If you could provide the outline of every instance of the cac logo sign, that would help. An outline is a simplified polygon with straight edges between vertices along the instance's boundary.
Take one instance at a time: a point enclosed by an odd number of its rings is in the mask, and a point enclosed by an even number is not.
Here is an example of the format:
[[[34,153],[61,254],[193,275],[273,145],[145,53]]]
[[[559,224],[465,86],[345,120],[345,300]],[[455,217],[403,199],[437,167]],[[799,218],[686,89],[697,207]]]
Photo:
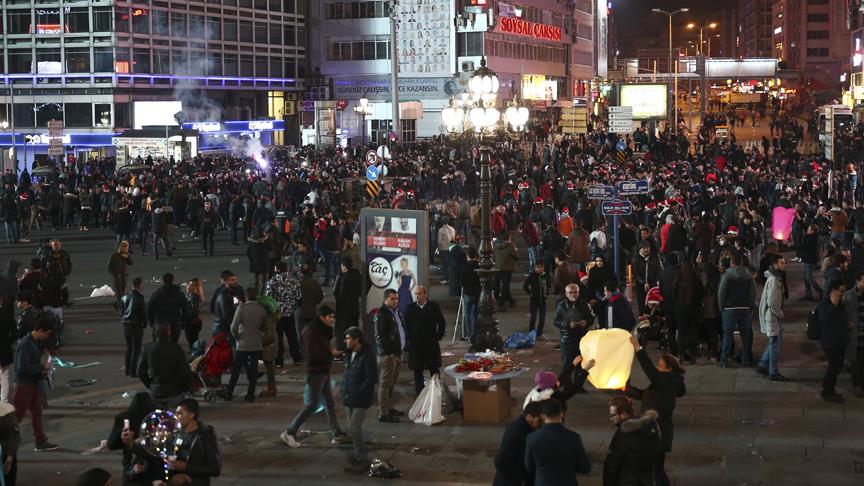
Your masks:
[[[377,287],[382,288],[386,287],[391,281],[393,272],[390,263],[385,259],[381,257],[376,257],[369,263],[368,272],[371,283]]]

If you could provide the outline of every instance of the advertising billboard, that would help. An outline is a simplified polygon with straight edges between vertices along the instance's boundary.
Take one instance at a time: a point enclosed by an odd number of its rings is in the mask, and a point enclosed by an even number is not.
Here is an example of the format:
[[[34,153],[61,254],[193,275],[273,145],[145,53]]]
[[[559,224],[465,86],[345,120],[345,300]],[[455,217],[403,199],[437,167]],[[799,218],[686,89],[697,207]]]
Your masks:
[[[621,84],[619,94],[619,106],[631,106],[633,110],[632,120],[665,119],[668,115],[668,87],[664,84]]]
[[[182,105],[181,101],[137,101],[133,103],[133,125],[134,129],[140,129],[144,126],[163,126],[167,125],[173,127],[177,126],[177,122],[174,117],[177,112],[182,111]]]
[[[539,100],[554,101],[558,99],[558,95],[557,91],[558,85],[557,81],[552,79],[548,79],[543,75],[523,75],[522,80],[522,98],[528,100]]]
[[[398,69],[399,75],[422,77],[448,77],[452,75],[453,61],[452,56],[455,51],[454,21],[454,2],[450,0],[401,0],[396,7],[396,13],[399,20],[397,24]]]
[[[413,300],[415,287],[428,284],[429,233],[423,229],[428,228],[428,215],[425,211],[395,210],[363,208],[360,215],[361,249],[365,265],[361,269],[365,276],[364,309],[368,315],[382,306],[386,289],[396,290],[399,298],[399,309],[404,311]]]

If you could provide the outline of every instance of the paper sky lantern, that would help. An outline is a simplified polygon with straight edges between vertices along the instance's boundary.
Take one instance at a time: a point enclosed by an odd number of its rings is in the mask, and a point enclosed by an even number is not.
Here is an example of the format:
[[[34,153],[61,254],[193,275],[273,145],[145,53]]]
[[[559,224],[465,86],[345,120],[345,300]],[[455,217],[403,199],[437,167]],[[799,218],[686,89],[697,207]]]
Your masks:
[[[621,329],[614,328],[589,331],[581,340],[580,349],[584,362],[594,359],[596,363],[594,367],[590,369],[588,379],[593,386],[598,389],[623,389],[629,378],[634,357],[634,349],[630,341],[631,332]]]
[[[790,236],[792,224],[793,224],[795,213],[795,208],[774,207],[773,211],[772,228],[772,235],[775,240],[788,240]]]

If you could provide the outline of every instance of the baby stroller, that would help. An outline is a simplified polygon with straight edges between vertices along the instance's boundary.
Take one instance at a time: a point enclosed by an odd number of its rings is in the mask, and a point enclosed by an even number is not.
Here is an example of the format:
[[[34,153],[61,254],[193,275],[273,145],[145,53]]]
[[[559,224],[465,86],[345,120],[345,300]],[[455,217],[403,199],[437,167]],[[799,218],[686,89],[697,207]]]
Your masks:
[[[217,391],[222,389],[221,377],[230,367],[232,363],[232,349],[227,336],[224,332],[219,332],[214,335],[211,343],[205,348],[205,340],[198,340],[193,346],[190,366],[191,370],[196,376],[197,380],[193,382],[193,391],[203,388],[203,396],[206,401],[211,403],[215,401]]]

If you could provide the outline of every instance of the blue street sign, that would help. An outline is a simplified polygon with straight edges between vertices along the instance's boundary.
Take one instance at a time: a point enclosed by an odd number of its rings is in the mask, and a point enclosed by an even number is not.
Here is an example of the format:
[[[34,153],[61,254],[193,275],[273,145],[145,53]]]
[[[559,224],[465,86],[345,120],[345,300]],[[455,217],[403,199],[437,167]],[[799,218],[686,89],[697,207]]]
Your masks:
[[[627,147],[624,141],[620,139],[616,145],[616,149],[619,151],[623,151],[626,150]]]
[[[614,199],[614,195],[615,189],[613,186],[597,185],[593,185],[588,187],[587,196],[588,199],[596,199],[605,201]]]
[[[369,181],[373,181],[373,182],[377,180],[379,176],[379,172],[376,166],[372,165],[374,166],[368,166],[366,172],[366,176]]]
[[[601,206],[602,214],[607,216],[632,215],[632,206],[630,201],[614,199],[616,200],[603,201]]]
[[[638,180],[633,179],[626,181],[620,181],[616,183],[616,188],[619,196],[627,196],[643,194],[647,194],[649,191],[649,184],[648,180]]]

